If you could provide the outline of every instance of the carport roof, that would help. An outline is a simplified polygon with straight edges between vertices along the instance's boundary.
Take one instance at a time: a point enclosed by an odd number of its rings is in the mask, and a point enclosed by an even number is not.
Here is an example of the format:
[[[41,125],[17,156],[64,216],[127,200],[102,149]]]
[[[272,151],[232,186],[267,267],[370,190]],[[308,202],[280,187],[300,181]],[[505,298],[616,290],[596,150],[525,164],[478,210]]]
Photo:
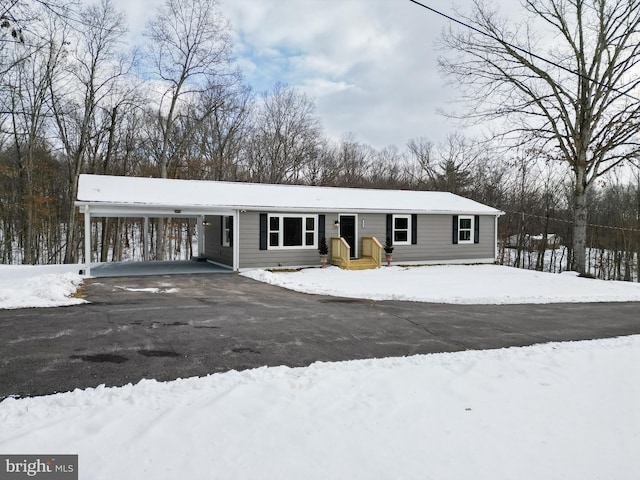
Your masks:
[[[92,215],[105,214],[118,214],[122,216],[149,215],[185,216],[208,214],[226,214],[237,210],[285,212],[362,212],[497,215],[503,214],[499,210],[454,194],[445,192],[345,188],[188,180],[95,175],[82,174],[80,178],[76,206],[90,206]]]

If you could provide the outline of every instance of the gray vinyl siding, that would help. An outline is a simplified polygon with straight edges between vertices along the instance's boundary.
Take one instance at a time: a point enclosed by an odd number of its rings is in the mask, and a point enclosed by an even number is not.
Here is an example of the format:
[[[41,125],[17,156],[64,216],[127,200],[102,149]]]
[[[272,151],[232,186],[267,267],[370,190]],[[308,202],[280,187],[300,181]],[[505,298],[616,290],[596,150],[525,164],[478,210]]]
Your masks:
[[[209,224],[205,226],[205,257],[208,259],[224,265],[233,266],[233,248],[222,246],[222,216],[206,216],[205,221]]]
[[[480,216],[480,242],[476,244],[453,244],[452,238],[453,226],[453,215],[417,215],[417,245],[398,245],[394,247],[393,258],[394,263],[411,262],[424,262],[495,258],[495,216]],[[259,250],[259,224],[260,212],[242,212],[240,216],[239,230],[240,268],[285,267],[319,265],[318,249]],[[346,211],[341,214],[357,214],[357,234],[359,239],[370,236],[376,237],[384,245],[386,237],[386,214],[366,214]],[[313,212],[325,215],[325,233],[329,247],[331,248],[330,238],[338,236],[339,230],[334,226],[339,214],[333,213]],[[358,246],[358,253],[361,253],[361,239]]]
[[[456,260],[495,258],[495,216],[480,216],[479,243],[461,244],[453,244],[453,215],[418,215],[417,245],[400,245],[394,247],[393,256],[393,262],[447,261]]]
[[[319,265],[319,254],[317,248],[307,249],[283,249],[259,250],[259,240],[260,236],[259,227],[260,212],[244,212],[240,214],[239,232],[240,260],[240,268],[281,267],[307,266],[312,265]],[[330,229],[333,229],[334,222],[336,218],[335,214],[331,220],[328,214],[326,220],[326,238],[330,239]],[[273,213],[265,211],[264,213]]]
[[[394,245],[393,258],[394,263],[411,262],[425,262],[495,258],[495,216],[480,216],[480,242],[476,244],[453,244],[453,215],[417,215],[417,245]],[[364,220],[364,229],[359,228],[359,237],[368,236],[375,236],[383,246],[386,240],[386,214],[359,214],[358,219],[359,227],[362,227],[362,220]]]

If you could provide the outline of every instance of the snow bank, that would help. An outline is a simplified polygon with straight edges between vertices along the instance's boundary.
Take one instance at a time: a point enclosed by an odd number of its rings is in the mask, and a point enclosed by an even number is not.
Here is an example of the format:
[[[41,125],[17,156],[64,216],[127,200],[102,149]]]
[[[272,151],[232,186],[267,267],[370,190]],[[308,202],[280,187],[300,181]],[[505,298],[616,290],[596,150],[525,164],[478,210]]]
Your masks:
[[[574,272],[554,274],[494,265],[447,265],[443,266],[409,267],[385,267],[373,270],[349,271],[335,267],[303,269],[297,272],[274,272],[259,270],[248,271],[242,274],[247,277],[304,293],[378,300],[398,300],[424,302],[463,304],[495,304],[640,301],[640,283],[598,280],[578,277]]]
[[[79,453],[80,478],[104,479],[175,478],[240,479],[259,478],[298,479],[465,479],[560,479],[564,480],[631,479],[640,471],[640,346],[640,335],[626,338],[504,349],[334,363],[317,363],[305,368],[264,368],[161,383],[151,380],[120,388],[99,388],[35,398],[3,400],[0,404],[0,451],[7,453]]]
[[[575,273],[552,274],[494,265],[450,265],[422,267],[388,267],[365,271],[346,271],[336,267],[307,269],[296,272],[272,272],[260,270],[246,271],[244,276],[305,293],[379,300],[396,300],[443,303],[478,304],[640,301],[640,284],[636,283],[596,280],[577,277]],[[0,308],[50,307],[84,303],[83,299],[71,298],[84,278],[77,274],[81,265],[30,266],[0,265]],[[134,289],[126,287],[133,291],[147,291],[151,293],[175,293],[179,289]]]
[[[78,274],[81,266],[71,265],[31,266],[0,265],[0,309],[9,309],[33,307],[51,307],[71,305],[85,303],[85,299],[71,298],[83,280],[82,276]]]

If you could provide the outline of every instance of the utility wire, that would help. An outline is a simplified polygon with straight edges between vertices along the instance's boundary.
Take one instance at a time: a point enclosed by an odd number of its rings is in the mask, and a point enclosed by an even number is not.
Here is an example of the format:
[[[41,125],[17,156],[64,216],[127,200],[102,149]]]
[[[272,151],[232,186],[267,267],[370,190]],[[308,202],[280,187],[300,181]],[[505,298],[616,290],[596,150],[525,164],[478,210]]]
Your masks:
[[[574,220],[567,220],[554,217],[549,217],[541,215],[533,214],[525,212],[519,212],[507,210],[503,210],[505,213],[510,214],[517,216],[524,216],[541,219],[548,220],[554,222],[570,224],[574,224]],[[640,229],[632,228],[618,227],[607,225],[588,223],[587,226],[590,227],[606,229],[611,230],[617,230],[631,232],[640,232]]]
[[[450,21],[455,23],[498,42],[510,48],[521,52],[533,58],[549,64],[567,72],[606,88],[619,94],[630,98],[636,101],[640,102],[640,98],[634,96],[617,88],[594,79],[588,76],[575,71],[571,69],[516,45],[512,44],[489,33],[435,9],[416,0],[408,0],[411,2]]]
[[[73,23],[87,27],[96,27],[96,24],[83,19],[79,12],[65,5],[59,5],[54,2],[49,2],[41,0],[36,0],[37,3],[56,17],[65,20],[69,23]],[[33,30],[26,29],[22,24],[25,20],[19,20],[13,16],[11,17],[12,22],[19,26],[23,27],[22,30],[26,33],[33,33]],[[14,2],[15,5],[18,2]]]

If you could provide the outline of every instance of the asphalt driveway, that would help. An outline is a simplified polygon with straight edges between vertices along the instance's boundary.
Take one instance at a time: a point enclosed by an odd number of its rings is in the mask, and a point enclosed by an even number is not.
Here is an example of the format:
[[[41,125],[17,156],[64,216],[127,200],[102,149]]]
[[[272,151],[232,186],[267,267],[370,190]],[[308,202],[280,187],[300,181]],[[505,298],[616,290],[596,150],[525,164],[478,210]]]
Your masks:
[[[117,386],[149,378],[166,380],[269,365],[305,366],[316,361],[333,361],[527,345],[546,342],[603,338],[640,333],[640,303],[471,306],[343,299],[297,293],[261,283],[233,274],[100,278],[87,281],[82,293],[92,303],[73,307],[42,309],[0,310],[0,397],[38,395],[101,385]]]

